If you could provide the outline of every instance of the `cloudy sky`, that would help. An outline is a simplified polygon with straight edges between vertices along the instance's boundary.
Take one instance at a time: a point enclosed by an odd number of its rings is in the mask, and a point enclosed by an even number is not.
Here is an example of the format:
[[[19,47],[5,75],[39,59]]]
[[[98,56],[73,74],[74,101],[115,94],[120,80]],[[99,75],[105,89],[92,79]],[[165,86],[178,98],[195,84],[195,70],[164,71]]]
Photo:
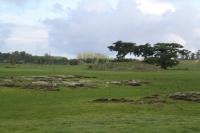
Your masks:
[[[175,42],[183,44],[187,49],[194,50],[200,49],[200,0],[0,0],[0,52],[22,51],[26,51],[33,54],[41,55],[45,53],[49,53],[53,55],[59,55],[71,58],[75,57],[77,53],[91,51],[111,55],[112,53],[107,50],[107,46],[118,40],[134,42],[140,44],[146,43],[167,42]]]

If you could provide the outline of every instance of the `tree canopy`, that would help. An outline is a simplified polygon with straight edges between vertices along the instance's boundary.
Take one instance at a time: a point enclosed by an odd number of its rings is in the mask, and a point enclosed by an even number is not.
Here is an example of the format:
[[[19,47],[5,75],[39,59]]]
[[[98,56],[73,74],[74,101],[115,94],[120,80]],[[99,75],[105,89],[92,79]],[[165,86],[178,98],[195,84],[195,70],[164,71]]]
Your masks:
[[[110,51],[116,51],[117,53],[117,59],[122,60],[120,59],[124,59],[127,54],[131,54],[132,52],[129,50],[133,50],[135,48],[136,44],[134,43],[126,42],[118,41],[112,44],[115,44],[108,47]]]
[[[179,63],[178,58],[179,55],[186,55],[189,51],[185,49],[182,48],[184,47],[180,44],[176,43],[159,43],[152,45],[148,43],[147,43],[143,45],[136,45],[136,43],[133,43],[119,41],[108,47],[110,51],[116,51],[117,53],[116,57],[121,60],[124,59],[127,54],[132,54],[135,56],[144,58],[144,62],[151,64],[155,64],[159,66],[164,69],[166,69],[169,67],[171,67],[176,65]]]

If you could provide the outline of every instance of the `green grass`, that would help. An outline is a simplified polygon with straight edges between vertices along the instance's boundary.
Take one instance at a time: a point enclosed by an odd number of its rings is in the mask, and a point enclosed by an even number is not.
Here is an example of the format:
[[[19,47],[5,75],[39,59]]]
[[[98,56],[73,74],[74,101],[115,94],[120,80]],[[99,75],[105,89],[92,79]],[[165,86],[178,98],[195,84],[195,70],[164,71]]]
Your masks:
[[[8,65],[0,65],[0,76],[12,76],[35,75],[43,75],[68,74],[90,76],[94,76],[103,81],[126,79],[138,79],[150,81],[150,84],[138,87],[116,86],[107,87],[103,84],[94,89],[77,89],[61,88],[61,91],[57,92],[53,92],[33,90],[29,90],[18,88],[15,89],[0,87],[0,133],[113,133],[184,133],[200,133],[200,104],[198,103],[179,101],[171,101],[166,104],[157,104],[145,105],[126,103],[93,103],[89,101],[99,98],[132,98],[134,99],[153,94],[159,94],[165,97],[170,93],[180,91],[200,91],[200,70],[199,63],[194,63],[182,62],[176,69],[181,68],[180,70],[152,71],[138,72],[140,71],[102,71],[88,70],[86,66],[61,66],[17,65],[13,68],[5,67]],[[188,68],[188,70],[182,70],[182,68]]]

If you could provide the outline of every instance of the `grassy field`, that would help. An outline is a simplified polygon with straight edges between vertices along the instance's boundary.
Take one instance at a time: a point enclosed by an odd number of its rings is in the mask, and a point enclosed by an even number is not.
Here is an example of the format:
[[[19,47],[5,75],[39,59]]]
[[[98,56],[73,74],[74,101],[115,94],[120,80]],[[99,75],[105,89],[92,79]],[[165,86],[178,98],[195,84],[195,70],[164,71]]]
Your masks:
[[[121,103],[93,103],[92,100],[100,98],[129,98],[134,99],[154,94],[158,94],[167,99],[167,95],[174,92],[195,91],[200,91],[200,63],[196,62],[182,62],[179,66],[172,70],[144,71],[106,71],[88,70],[86,66],[59,66],[21,65],[17,65],[13,68],[6,65],[0,65],[0,76],[48,75],[56,75],[60,74],[65,75],[71,74],[75,75],[94,76],[100,81],[121,80],[131,79],[146,80],[151,83],[137,87],[123,86],[116,86],[112,85],[108,87],[104,83],[97,88],[87,89],[79,89],[61,88],[61,91],[56,92],[15,88],[10,88],[0,87],[0,133],[200,133],[200,104],[195,102],[175,101],[169,100],[169,102],[165,104],[143,104]]]

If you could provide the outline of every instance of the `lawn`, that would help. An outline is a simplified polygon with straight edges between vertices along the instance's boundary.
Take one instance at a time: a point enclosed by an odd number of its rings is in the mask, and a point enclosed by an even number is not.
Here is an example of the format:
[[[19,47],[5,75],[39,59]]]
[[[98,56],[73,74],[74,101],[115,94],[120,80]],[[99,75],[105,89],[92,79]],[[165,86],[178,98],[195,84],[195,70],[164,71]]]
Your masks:
[[[18,88],[12,88],[0,87],[0,133],[200,133],[200,103],[181,101],[174,101],[167,98],[170,93],[181,91],[200,91],[200,67],[199,63],[192,63],[184,62],[174,69],[172,70],[145,71],[113,71],[109,70],[105,71],[95,70],[88,70],[86,65],[73,66],[43,65],[17,65],[13,67],[6,65],[0,65],[0,76],[54,75],[78,75],[95,77],[100,81],[104,82],[114,80],[120,80],[133,79],[149,81],[151,83],[136,87],[110,85],[102,84],[95,88],[74,89],[68,88],[61,88],[61,91],[50,91],[34,90]],[[153,94],[158,94],[167,99],[169,102],[162,104],[143,104],[121,103],[94,103],[90,101],[100,98],[128,98],[135,99]]]

